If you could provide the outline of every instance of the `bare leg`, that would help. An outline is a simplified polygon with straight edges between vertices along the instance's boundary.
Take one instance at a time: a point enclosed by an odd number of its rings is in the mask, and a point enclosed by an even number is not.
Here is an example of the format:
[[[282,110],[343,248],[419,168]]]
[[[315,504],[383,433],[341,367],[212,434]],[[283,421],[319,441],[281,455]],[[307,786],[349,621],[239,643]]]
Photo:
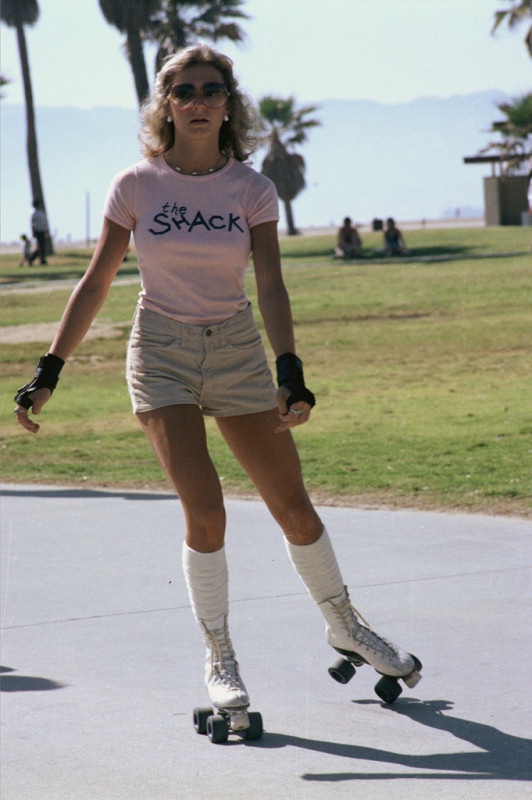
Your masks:
[[[287,431],[278,434],[274,432],[279,422],[277,409],[270,411],[233,417],[217,418],[218,427],[235,456],[254,483],[273,516],[282,528],[288,541],[296,545],[307,545],[316,542],[322,534],[323,525],[310,500],[304,486],[299,457],[291,433]]]
[[[163,469],[173,485],[181,501],[185,513],[187,524],[186,543],[195,551],[205,553],[217,551],[223,546],[226,520],[221,485],[207,448],[205,428],[202,412],[196,405],[175,405],[136,415]]]

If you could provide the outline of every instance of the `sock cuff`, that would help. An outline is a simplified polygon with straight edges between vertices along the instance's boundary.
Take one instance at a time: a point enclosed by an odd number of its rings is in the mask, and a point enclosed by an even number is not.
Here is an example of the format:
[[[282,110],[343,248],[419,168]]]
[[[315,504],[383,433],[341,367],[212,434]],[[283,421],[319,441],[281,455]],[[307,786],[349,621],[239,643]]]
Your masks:
[[[225,544],[217,551],[205,553],[197,551],[189,547],[185,540],[182,549],[182,563],[186,571],[198,575],[209,575],[219,570],[226,568],[226,563]]]
[[[296,571],[303,581],[314,600],[318,603],[341,594],[344,589],[344,583],[327,530],[324,528],[321,537],[311,545],[294,545],[285,539],[286,545],[290,559]]]
[[[224,547],[212,553],[201,553],[192,549],[184,541],[182,553],[182,566],[189,595],[194,614],[198,620],[211,621],[228,614],[228,574],[226,556]]]

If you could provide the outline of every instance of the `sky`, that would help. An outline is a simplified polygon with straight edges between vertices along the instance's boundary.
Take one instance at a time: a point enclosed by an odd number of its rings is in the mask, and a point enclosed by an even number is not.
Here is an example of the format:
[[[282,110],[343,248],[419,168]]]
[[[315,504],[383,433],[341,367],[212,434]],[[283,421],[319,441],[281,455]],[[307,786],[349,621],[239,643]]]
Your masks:
[[[240,85],[256,103],[264,94],[295,98],[297,105],[314,105],[333,100],[361,100],[384,104],[402,104],[426,97],[447,98],[497,90],[507,99],[531,91],[532,63],[524,44],[525,26],[511,33],[506,26],[491,36],[494,12],[508,4],[508,0],[245,0],[242,9],[250,18],[240,22],[246,38],[242,45],[220,42],[216,46],[233,59]],[[79,238],[83,227],[83,211],[73,211],[70,195],[55,177],[59,151],[41,135],[46,107],[88,109],[104,106],[134,111],[137,103],[131,71],[123,50],[124,35],[107,23],[96,0],[40,0],[41,15],[35,27],[26,29],[39,140],[39,149],[48,211],[62,224],[53,230],[61,236]],[[32,204],[24,148],[25,132],[22,121],[18,152],[7,152],[0,136],[0,155],[4,177],[0,184],[2,242],[16,241]],[[338,150],[336,164],[319,182],[313,175],[313,164],[307,164],[307,189],[296,199],[295,210],[301,226],[321,225],[343,212],[322,205],[325,188],[329,184],[337,203],[345,203],[337,191],[339,170],[345,171],[345,155]],[[0,28],[0,63],[2,75],[11,82],[4,88],[3,104],[22,106],[24,101],[15,31],[2,24]],[[448,194],[447,205],[481,208],[480,174],[468,167],[469,193],[467,199],[457,183]],[[407,194],[418,196],[419,215],[425,217],[429,199],[438,210],[440,186],[428,184],[421,194],[414,180],[402,192],[409,215],[415,212],[406,202]],[[109,178],[97,185],[91,169],[76,176],[90,192],[96,218],[100,213]],[[126,148],[110,155],[109,177],[125,165]],[[383,150],[395,145],[392,126],[378,134]],[[147,45],[144,50],[149,74],[153,78],[155,48]],[[303,154],[308,161],[318,134],[313,132],[311,142],[305,143]],[[134,147],[130,163],[139,158],[136,139],[127,128]],[[65,141],[65,148],[72,150],[76,142]],[[97,122],[90,132],[97,141]],[[76,189],[73,177],[69,189]]]
[[[241,85],[255,101],[266,94],[295,97],[298,103],[315,103],[328,99],[365,99],[386,103],[400,103],[426,96],[450,97],[494,88],[514,97],[531,89],[532,65],[523,43],[524,29],[511,32],[505,27],[494,36],[490,35],[494,11],[506,5],[508,0],[246,0],[242,8],[251,18],[242,22],[247,40],[239,46],[219,41],[217,47],[233,59]],[[96,0],[40,0],[41,17],[33,28],[26,28],[36,106],[69,106],[88,108],[102,105],[134,109],[136,102],[131,72],[122,49],[123,35],[105,21]],[[5,90],[6,103],[23,103],[23,96],[15,31],[1,24],[1,73],[13,82]],[[145,49],[149,72],[153,71],[153,48]]]

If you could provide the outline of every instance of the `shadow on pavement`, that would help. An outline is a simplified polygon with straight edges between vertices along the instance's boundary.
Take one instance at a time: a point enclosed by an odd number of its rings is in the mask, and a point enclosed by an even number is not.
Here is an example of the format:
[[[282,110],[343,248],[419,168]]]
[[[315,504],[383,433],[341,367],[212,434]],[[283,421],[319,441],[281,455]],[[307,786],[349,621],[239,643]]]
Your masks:
[[[82,489],[74,487],[70,488],[52,488],[48,489],[41,487],[8,488],[5,484],[0,491],[0,495],[6,497],[23,497],[28,496],[46,498],[60,498],[91,499],[119,497],[126,500],[140,501],[155,500],[168,500],[177,499],[175,495],[171,493],[166,494],[162,493],[148,492],[122,491],[114,489],[104,490],[100,490]]]
[[[303,780],[318,782],[337,782],[353,780],[430,779],[529,781],[532,777],[532,741],[505,733],[488,725],[444,715],[443,712],[451,709],[454,704],[443,700],[426,701],[400,700],[393,706],[384,706],[392,712],[405,716],[422,725],[450,733],[460,740],[476,746],[480,752],[465,752],[418,755],[391,752],[368,747],[307,739],[283,734],[267,733],[264,739],[254,745],[273,749],[290,746],[360,761],[373,761],[378,763],[401,765],[417,772],[381,773],[365,773],[360,771],[325,773],[306,773],[301,776]],[[363,701],[365,705],[380,701]]]
[[[67,685],[49,679],[32,676],[25,676],[12,674],[16,670],[1,666],[0,671],[2,675],[0,679],[0,691],[5,692],[18,692],[41,691],[47,691],[63,688]]]

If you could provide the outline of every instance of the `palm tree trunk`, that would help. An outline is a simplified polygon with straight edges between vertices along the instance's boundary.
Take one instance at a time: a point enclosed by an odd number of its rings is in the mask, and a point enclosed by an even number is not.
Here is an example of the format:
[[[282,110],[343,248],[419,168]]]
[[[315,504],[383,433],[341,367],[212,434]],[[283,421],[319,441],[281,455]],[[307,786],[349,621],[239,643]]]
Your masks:
[[[28,55],[23,24],[18,19],[16,26],[19,53],[21,64],[25,97],[27,132],[27,154],[30,177],[31,190],[33,199],[40,199],[44,205],[44,198],[40,173],[34,107],[31,79]]]
[[[291,204],[291,200],[284,200],[284,205],[287,224],[287,231],[289,236],[294,236],[299,234],[299,232],[296,228],[294,222]]]
[[[146,65],[142,45],[142,41],[138,27],[132,27],[127,30],[127,45],[128,57],[132,68],[139,107],[149,95],[149,86]]]

